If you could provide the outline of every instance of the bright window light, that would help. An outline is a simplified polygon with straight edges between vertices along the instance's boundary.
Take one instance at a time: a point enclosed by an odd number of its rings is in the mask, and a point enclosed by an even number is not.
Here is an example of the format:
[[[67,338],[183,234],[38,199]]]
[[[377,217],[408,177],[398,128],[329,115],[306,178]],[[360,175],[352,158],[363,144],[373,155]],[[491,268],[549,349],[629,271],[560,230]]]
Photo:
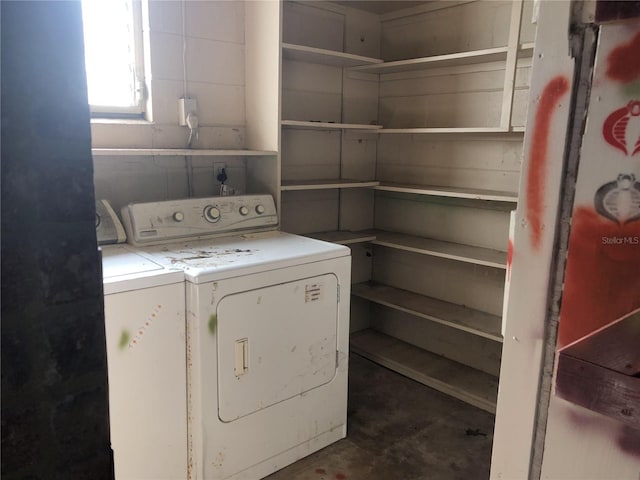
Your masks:
[[[82,8],[84,28],[85,56],[89,102],[94,112],[128,113],[142,113],[142,86],[141,36],[139,16],[135,9],[140,7],[140,3],[133,0],[82,0]]]

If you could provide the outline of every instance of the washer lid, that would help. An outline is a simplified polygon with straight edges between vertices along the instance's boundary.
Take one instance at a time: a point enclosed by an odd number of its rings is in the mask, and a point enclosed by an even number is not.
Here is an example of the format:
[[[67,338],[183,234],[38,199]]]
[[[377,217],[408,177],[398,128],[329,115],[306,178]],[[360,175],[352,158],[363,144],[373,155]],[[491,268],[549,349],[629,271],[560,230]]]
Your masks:
[[[277,231],[266,232],[198,241],[146,247],[142,251],[152,259],[165,266],[182,269],[187,280],[193,283],[202,283],[250,274],[350,255],[350,249],[344,246]]]
[[[102,247],[102,262],[104,293],[108,294],[180,282],[184,281],[184,273],[178,269],[169,269],[159,263],[154,261],[123,245]]]

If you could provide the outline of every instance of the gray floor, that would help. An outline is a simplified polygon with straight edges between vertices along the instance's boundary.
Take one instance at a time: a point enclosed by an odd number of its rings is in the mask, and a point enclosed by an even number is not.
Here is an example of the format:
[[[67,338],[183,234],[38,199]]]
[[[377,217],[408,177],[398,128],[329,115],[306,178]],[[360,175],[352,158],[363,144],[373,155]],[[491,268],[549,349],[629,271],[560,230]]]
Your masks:
[[[489,475],[494,416],[490,414],[440,393],[377,365],[352,353],[350,361],[348,421],[348,434],[346,438],[268,477],[268,480],[449,480],[455,479],[474,480],[488,479]]]

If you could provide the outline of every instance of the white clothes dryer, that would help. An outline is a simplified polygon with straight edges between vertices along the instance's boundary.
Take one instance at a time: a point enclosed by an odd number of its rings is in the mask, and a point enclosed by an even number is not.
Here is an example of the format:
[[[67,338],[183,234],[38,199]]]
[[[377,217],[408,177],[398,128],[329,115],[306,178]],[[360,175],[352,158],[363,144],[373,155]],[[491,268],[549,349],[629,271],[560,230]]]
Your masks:
[[[188,449],[188,478],[213,480],[230,479],[256,480],[344,437],[346,433],[349,299],[350,289],[350,250],[346,247],[278,231],[274,201],[269,195],[249,195],[238,197],[220,197],[131,205],[123,209],[123,218],[130,242],[137,244],[140,253],[158,264],[184,272],[186,293]]]

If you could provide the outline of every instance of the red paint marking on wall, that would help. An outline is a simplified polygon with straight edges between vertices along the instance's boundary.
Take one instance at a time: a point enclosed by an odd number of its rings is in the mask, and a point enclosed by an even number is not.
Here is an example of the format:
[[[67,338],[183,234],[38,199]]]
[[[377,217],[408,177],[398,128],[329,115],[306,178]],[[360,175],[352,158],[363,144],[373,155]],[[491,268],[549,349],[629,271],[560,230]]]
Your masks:
[[[640,101],[636,100],[632,100],[624,107],[614,111],[608,116],[603,125],[603,136],[608,143],[629,156],[633,156],[640,151]]]
[[[640,221],[621,225],[610,221],[598,215],[594,209],[587,207],[579,207],[574,213],[569,243],[565,282],[560,318],[558,347],[562,347],[590,333],[640,307]]]
[[[632,38],[630,42],[621,45],[615,48],[609,55],[607,59],[607,68],[606,75],[611,79],[625,84],[640,79],[640,31]]]
[[[512,240],[510,238],[508,242],[507,259],[507,279],[510,279],[512,262],[513,258],[514,249]]]
[[[344,480],[348,477],[342,473],[337,473],[335,476],[336,479],[339,480]]]
[[[527,219],[531,228],[531,243],[535,250],[539,249],[542,233],[542,225],[543,203],[548,161],[548,145],[552,118],[559,100],[569,91],[569,80],[563,76],[557,76],[549,81],[542,93],[539,101],[535,118],[533,138],[529,159],[529,168],[527,182]]]

